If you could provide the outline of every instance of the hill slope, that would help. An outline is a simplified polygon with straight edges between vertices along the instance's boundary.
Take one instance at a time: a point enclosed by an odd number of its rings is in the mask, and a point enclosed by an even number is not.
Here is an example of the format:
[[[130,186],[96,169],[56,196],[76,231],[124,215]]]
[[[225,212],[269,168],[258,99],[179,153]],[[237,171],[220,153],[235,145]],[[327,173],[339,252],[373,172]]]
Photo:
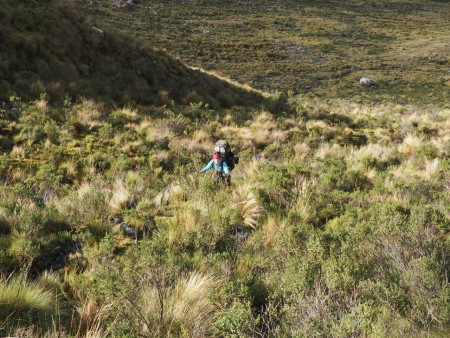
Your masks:
[[[95,25],[80,9],[79,4],[65,1],[61,2],[56,1],[22,2],[3,0],[1,4],[0,21],[0,42],[5,48],[0,48],[0,99],[6,101],[10,95],[17,95],[27,99],[37,97],[44,92],[48,93],[52,99],[64,95],[94,97],[98,100],[121,104],[132,101],[144,104],[169,104],[172,99],[177,103],[204,102],[213,107],[228,107],[232,105],[257,106],[267,103],[260,93],[239,87],[228,82],[194,69],[190,68],[163,51],[156,51],[137,42],[135,38],[107,29],[102,33],[94,29]]]

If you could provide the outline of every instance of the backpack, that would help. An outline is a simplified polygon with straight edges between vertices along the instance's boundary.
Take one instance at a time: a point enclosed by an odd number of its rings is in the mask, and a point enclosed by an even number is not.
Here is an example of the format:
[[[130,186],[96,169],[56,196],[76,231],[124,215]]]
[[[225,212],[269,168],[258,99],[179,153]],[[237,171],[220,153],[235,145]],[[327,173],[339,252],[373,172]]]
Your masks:
[[[230,146],[228,142],[224,140],[220,140],[216,142],[213,154],[215,154],[216,153],[220,155],[222,161],[226,162],[230,172],[234,169],[235,165],[238,164],[239,160],[239,156],[235,155],[231,150]]]

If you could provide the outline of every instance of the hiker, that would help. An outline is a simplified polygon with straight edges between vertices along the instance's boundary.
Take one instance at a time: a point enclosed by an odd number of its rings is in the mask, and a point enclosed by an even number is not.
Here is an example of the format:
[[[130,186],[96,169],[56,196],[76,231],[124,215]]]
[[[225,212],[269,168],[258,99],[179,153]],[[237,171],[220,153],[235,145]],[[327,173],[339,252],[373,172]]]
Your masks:
[[[226,161],[222,160],[220,155],[218,154],[220,153],[214,153],[214,154],[211,161],[204,168],[199,171],[202,172],[206,172],[212,168],[213,166],[215,170],[214,181],[217,182],[221,181],[226,183],[229,187],[230,183],[231,177],[229,168]]]

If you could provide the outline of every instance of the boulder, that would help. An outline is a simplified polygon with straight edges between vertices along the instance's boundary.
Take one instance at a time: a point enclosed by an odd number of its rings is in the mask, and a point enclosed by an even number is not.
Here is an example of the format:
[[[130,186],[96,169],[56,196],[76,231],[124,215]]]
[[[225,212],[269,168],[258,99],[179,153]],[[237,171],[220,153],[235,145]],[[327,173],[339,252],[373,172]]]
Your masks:
[[[369,78],[365,77],[362,77],[359,81],[360,84],[366,86],[374,86],[375,84],[375,82]]]

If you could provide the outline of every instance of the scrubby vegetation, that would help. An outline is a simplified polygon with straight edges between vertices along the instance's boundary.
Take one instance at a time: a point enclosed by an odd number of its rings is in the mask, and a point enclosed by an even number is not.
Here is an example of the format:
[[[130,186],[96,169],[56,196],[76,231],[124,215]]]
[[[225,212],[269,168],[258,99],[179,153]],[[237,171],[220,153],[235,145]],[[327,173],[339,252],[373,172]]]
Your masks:
[[[3,332],[10,334],[26,326],[35,333],[54,330],[78,335],[147,336],[353,336],[440,335],[449,328],[448,247],[449,222],[449,110],[386,105],[363,106],[345,101],[296,101],[296,113],[276,116],[266,111],[254,112],[253,119],[241,119],[239,113],[216,114],[199,104],[188,107],[106,108],[95,102],[48,104],[45,96],[31,103],[16,102],[17,110],[3,112],[3,134],[6,140],[0,160],[1,176],[1,265],[5,274],[0,291]],[[216,138],[228,138],[242,160],[234,172],[232,188],[215,185],[210,178],[195,173],[207,161]],[[67,253],[62,277],[51,276],[49,290],[33,280],[52,265],[58,247],[72,247],[80,241],[83,249]],[[137,232],[131,239],[118,227],[122,220]],[[13,272],[28,276],[28,280],[6,277]],[[11,312],[17,301],[24,305]]]
[[[104,40],[99,40],[88,17],[74,5],[102,9],[105,1],[77,2],[61,7],[56,1],[4,2],[0,18],[9,24],[0,31],[0,41],[9,41],[10,48],[0,50],[0,76],[0,94],[5,103],[0,108],[0,335],[26,337],[372,337],[445,337],[450,329],[449,246],[450,218],[450,111],[440,95],[416,105],[374,101],[361,101],[348,91],[346,99],[280,94],[270,96],[191,69],[166,53],[127,43],[125,36],[107,29]],[[240,157],[229,188],[213,182],[210,175],[197,173],[210,158],[216,140],[227,139]],[[63,33],[50,27],[44,14],[65,21]],[[100,68],[82,73],[81,60],[96,60]],[[84,47],[76,52],[62,41],[64,36],[78,36],[80,40],[66,39]],[[159,64],[150,70],[152,81],[141,71],[149,60]],[[116,78],[100,62],[106,56],[114,67]],[[246,2],[221,1],[223,6],[235,5],[236,14]],[[201,1],[206,9],[219,6],[217,1]],[[436,3],[428,5],[438,18]],[[353,2],[345,3],[342,8],[348,10]],[[153,2],[132,12],[158,4]],[[39,39],[49,33],[54,39]],[[29,39],[31,29],[38,38]],[[167,8],[176,8],[170,0]],[[193,9],[201,3],[193,0]],[[291,27],[282,22],[276,26]]]

